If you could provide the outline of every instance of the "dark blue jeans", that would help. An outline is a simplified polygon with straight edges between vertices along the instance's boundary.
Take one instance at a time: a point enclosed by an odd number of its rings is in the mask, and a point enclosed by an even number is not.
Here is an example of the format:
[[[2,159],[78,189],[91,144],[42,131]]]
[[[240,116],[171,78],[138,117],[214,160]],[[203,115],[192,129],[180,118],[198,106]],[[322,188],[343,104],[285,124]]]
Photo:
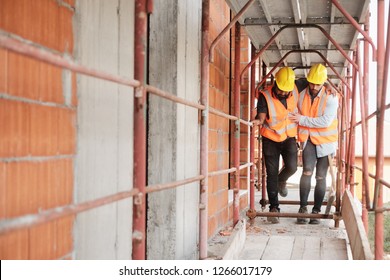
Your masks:
[[[316,184],[314,194],[314,205],[313,210],[320,212],[322,203],[325,195],[326,189],[326,176],[329,165],[328,156],[317,158],[316,147],[309,139],[303,151],[303,172],[300,181],[300,207],[307,206],[308,202],[308,197],[310,192],[311,186],[311,180],[314,169],[316,166]]]
[[[282,142],[276,142],[264,137],[262,139],[263,149],[263,153],[265,161],[267,178],[267,189],[268,197],[270,205],[270,209],[275,207],[279,209],[278,192],[278,182],[285,182],[292,175],[296,172],[297,168],[297,144],[295,138],[288,138]],[[284,166],[279,173],[279,165],[280,157],[281,155],[284,162]]]

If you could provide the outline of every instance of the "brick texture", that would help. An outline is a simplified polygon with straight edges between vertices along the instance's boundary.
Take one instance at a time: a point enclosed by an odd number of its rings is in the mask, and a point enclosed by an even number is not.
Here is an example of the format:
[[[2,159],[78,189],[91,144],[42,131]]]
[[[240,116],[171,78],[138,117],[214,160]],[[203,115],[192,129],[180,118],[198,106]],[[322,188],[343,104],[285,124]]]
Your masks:
[[[217,45],[214,51],[214,62],[210,64],[210,76],[209,103],[211,107],[229,114],[233,112],[231,106],[232,91],[230,87],[232,71],[234,64],[230,62],[231,52],[231,39],[228,31]],[[216,171],[230,168],[230,158],[232,145],[229,143],[230,131],[233,122],[224,118],[210,114],[209,121],[209,171]],[[209,227],[208,231],[209,237],[217,233],[217,231],[226,226],[229,222],[232,222],[232,217],[229,218],[228,193],[229,185],[229,174],[209,178]],[[212,0],[210,3],[210,15],[211,19],[210,26],[210,40],[215,39],[230,21],[230,10],[224,0]],[[243,54],[242,59],[248,56],[248,48],[247,37],[243,37],[241,42]],[[246,207],[248,203],[244,201],[242,207]],[[244,156],[247,150],[242,152]],[[244,85],[244,89],[249,88]],[[248,149],[247,145],[243,147]]]
[[[50,156],[62,154],[72,154],[75,150],[75,119],[76,117],[74,109],[66,109],[14,101],[4,99],[0,99],[0,133],[2,136],[0,139],[0,157],[5,157]]]
[[[72,204],[74,168],[73,156],[76,152],[76,80],[74,72],[71,79],[72,98],[67,105],[63,91],[63,69],[1,49],[0,50],[0,91],[2,95],[0,105],[0,219],[8,219],[30,214],[61,206]],[[74,0],[38,0],[34,1],[24,0],[0,0],[0,29],[31,41],[39,48],[48,48],[63,54],[73,55],[73,32]],[[53,221],[0,235],[0,259],[56,259],[69,258],[73,249],[73,217],[67,217]]]
[[[35,162],[24,161],[20,162],[12,162],[3,164],[3,171],[5,179],[4,195],[6,198],[5,217],[10,218],[22,215],[33,213],[58,206],[63,206],[71,203],[72,199],[73,175],[73,163],[71,159],[52,160],[51,161]]]
[[[73,53],[73,39],[72,22],[73,12],[66,7],[58,4],[56,1],[48,0],[37,0],[33,1],[27,0],[2,0],[0,3],[0,25],[2,29],[20,36],[36,43],[61,52]]]
[[[228,32],[217,45],[214,52],[214,62],[210,64],[210,72],[209,103],[211,107],[229,114],[229,91],[230,63],[229,58],[230,40]],[[229,120],[212,114],[209,114],[209,171],[215,171],[229,168]],[[228,199],[222,194],[227,193],[228,187],[228,174],[209,178],[209,202],[208,206],[209,212],[208,236],[211,237],[220,229],[225,226],[227,219],[223,218],[228,216]],[[210,25],[210,40],[213,40],[223,29],[229,23],[230,11],[225,2],[220,0],[212,0],[210,3],[210,14],[211,18]]]
[[[6,164],[2,162],[0,162],[0,220],[5,218],[6,208],[6,196],[5,198],[6,190]]]
[[[29,259],[29,254],[28,256],[29,250],[28,248],[29,244],[29,239],[28,230],[21,230],[6,234],[0,235],[0,259],[4,260],[8,259],[12,260],[21,259],[25,259],[23,260]]]
[[[26,104],[18,102],[10,101],[4,99],[0,99],[0,135],[3,135],[0,138],[0,157],[7,157],[14,156],[27,155],[29,150],[29,114],[28,107]]]
[[[7,74],[8,60],[8,51],[5,50],[0,48],[0,89],[0,93],[2,92],[6,92],[7,90],[7,78],[8,72]]]
[[[240,87],[240,118],[246,120],[250,120],[249,111],[249,89],[248,91],[249,86],[248,79],[249,71],[246,71],[243,75],[243,80]],[[240,163],[243,164],[248,162],[249,154],[248,129],[246,125],[240,124]],[[249,41],[244,29],[241,27],[240,48],[240,74],[244,68],[250,60],[248,50],[250,46]],[[249,182],[249,178],[245,176],[240,178],[240,189],[247,190]],[[230,107],[232,112],[234,112],[234,98],[233,93],[234,89],[230,89],[232,93],[230,97],[231,103]],[[231,131],[231,138],[230,140],[232,144],[234,140],[234,126],[232,125],[230,129]],[[231,39],[233,42],[235,38],[235,28],[232,28]],[[234,70],[232,70],[232,86],[234,85],[234,81],[237,77],[234,77]],[[232,58],[234,58],[234,43],[232,46]],[[232,63],[231,68],[234,69],[235,62],[233,60]],[[231,165],[233,165],[233,158],[231,158]],[[232,178],[230,184],[233,184]]]

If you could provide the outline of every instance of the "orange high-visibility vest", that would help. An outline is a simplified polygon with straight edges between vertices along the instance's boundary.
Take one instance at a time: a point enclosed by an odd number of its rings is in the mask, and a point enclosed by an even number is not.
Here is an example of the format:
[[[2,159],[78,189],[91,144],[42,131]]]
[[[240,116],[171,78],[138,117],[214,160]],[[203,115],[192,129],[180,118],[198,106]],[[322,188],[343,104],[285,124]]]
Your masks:
[[[317,145],[327,143],[336,142],[338,139],[338,122],[337,117],[332,121],[331,126],[324,128],[313,128],[305,127],[300,125],[298,131],[298,142],[306,142],[309,136],[313,144]],[[308,88],[300,93],[298,104],[298,109],[302,115],[315,118],[323,115],[325,110],[327,101],[330,94],[327,93],[324,86],[319,94],[319,97],[314,99],[312,104],[310,93]]]
[[[272,85],[265,90],[260,92],[265,96],[268,108],[268,115],[261,129],[261,135],[272,140],[276,142],[280,142],[284,141],[288,137],[295,137],[297,134],[297,124],[289,120],[288,114],[292,112],[297,112],[298,90],[295,85],[291,95],[286,99],[287,104],[287,108],[283,105],[277,97],[272,94]]]

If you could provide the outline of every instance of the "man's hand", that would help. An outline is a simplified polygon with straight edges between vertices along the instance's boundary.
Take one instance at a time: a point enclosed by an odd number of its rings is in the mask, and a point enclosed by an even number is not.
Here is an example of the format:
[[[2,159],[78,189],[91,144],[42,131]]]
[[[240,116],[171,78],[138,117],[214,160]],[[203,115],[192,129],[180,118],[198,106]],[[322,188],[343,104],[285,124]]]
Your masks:
[[[299,124],[299,123],[301,116],[299,113],[289,113],[288,117],[289,117],[290,120],[294,122]]]
[[[262,125],[262,123],[259,119],[256,119],[252,120],[252,122],[254,126],[257,125]]]
[[[324,84],[326,92],[329,94],[334,95],[332,96],[337,96],[337,92],[330,84],[326,83]]]

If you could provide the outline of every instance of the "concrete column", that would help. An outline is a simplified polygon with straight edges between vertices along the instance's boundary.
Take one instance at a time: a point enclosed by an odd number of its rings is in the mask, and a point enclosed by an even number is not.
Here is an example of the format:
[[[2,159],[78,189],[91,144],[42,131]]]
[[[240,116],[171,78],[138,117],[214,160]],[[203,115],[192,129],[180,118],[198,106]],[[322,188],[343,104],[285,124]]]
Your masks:
[[[78,203],[105,196],[132,188],[133,136],[133,89],[93,78],[77,75],[77,92],[78,96],[77,119],[77,151],[75,173],[75,202]],[[126,1],[85,0],[77,1],[76,12],[76,19],[74,23],[75,35],[75,57],[80,64],[116,75],[133,78],[133,67],[134,1]],[[132,203],[131,198],[122,201],[82,213],[76,217],[74,235],[75,248],[74,257],[78,259],[131,259]]]
[[[149,63],[149,83],[152,85],[194,102],[198,102],[200,90],[200,37],[201,1],[181,0],[155,0],[153,13],[150,18]],[[150,95],[148,102],[148,185],[175,181],[199,175],[199,135],[198,110],[171,102],[155,96]],[[177,188],[148,195],[147,247],[147,259],[198,259],[198,241],[199,211],[198,206],[199,182]]]

